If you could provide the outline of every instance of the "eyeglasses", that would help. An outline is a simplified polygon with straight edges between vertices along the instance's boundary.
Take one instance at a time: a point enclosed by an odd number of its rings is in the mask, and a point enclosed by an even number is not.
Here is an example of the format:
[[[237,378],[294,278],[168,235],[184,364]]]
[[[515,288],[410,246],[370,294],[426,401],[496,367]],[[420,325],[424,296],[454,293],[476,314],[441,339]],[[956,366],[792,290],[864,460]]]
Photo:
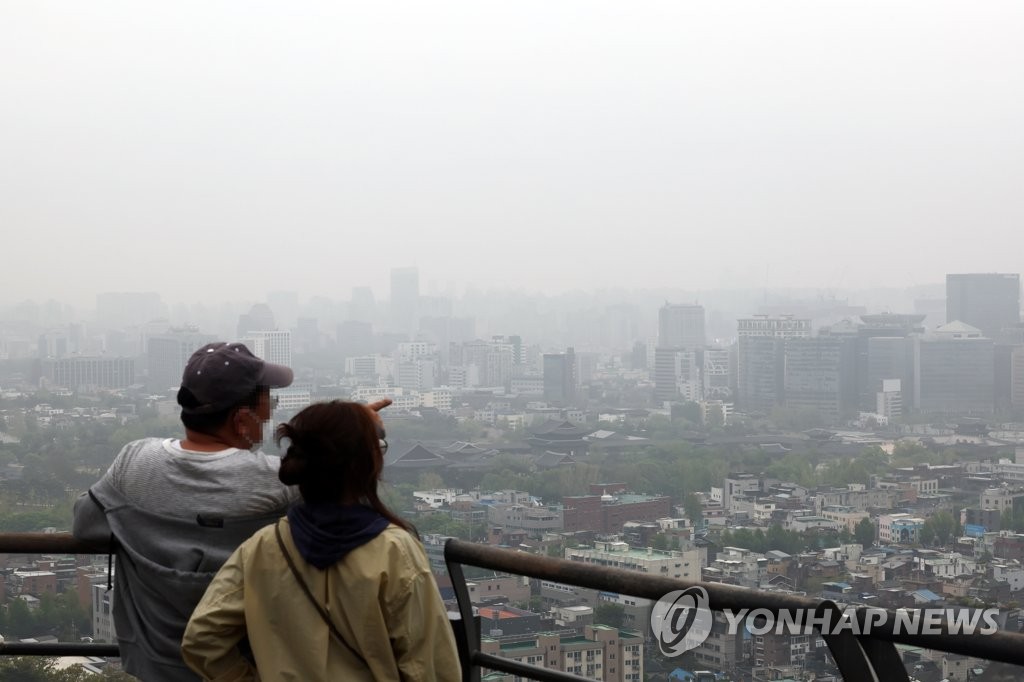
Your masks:
[[[389,445],[387,440],[383,438],[379,438],[379,447],[382,455],[385,454],[388,450]]]

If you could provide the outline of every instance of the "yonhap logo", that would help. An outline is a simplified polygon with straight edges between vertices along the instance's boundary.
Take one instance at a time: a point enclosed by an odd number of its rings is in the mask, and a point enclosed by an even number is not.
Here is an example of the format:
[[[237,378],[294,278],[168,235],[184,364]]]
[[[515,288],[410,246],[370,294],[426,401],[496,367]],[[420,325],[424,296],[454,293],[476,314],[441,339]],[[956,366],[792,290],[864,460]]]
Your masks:
[[[669,592],[656,602],[651,613],[651,626],[662,654],[668,657],[673,657],[695,648],[705,641],[710,633],[713,621],[712,613],[708,605],[708,594],[703,587],[691,587],[686,589]]]

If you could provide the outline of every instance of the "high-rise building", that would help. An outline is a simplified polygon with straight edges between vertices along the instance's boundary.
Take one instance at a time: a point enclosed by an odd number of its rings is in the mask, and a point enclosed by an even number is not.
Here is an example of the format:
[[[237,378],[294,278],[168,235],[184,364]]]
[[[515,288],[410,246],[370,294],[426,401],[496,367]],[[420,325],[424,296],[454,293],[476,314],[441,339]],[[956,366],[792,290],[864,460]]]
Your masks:
[[[897,379],[887,379],[882,382],[882,390],[876,395],[876,407],[875,412],[889,419],[893,419],[902,417],[904,413],[903,405],[902,384],[901,380]]]
[[[912,404],[914,376],[914,337],[871,337],[866,340],[866,368],[861,377],[867,379],[860,386],[858,406],[863,411],[867,411],[873,407],[877,408],[877,397],[887,384],[891,387],[893,382],[900,386],[901,401],[899,405],[900,413],[886,416],[902,417],[903,404]],[[875,399],[873,403],[868,401],[868,391],[874,390]]]
[[[145,384],[150,391],[164,392],[179,386],[186,364],[195,350],[216,340],[212,335],[199,333],[194,327],[183,329],[173,329],[164,334],[149,337],[147,344],[147,378]]]
[[[676,348],[657,347],[655,351],[654,378],[656,399],[660,401],[681,400],[687,402],[696,402],[703,398],[700,369],[700,355],[699,351]]]
[[[1020,280],[1018,274],[987,273],[974,273],[970,274],[947,274],[946,279],[947,296],[946,301],[946,323],[958,321],[977,328],[989,339],[997,340],[1001,338],[1004,328],[1020,323]]]
[[[728,349],[709,348],[703,351],[702,375],[703,389],[703,399],[708,400],[730,401],[732,397],[732,390],[733,380],[730,353]]]
[[[756,411],[767,412],[783,402],[785,385],[785,340],[792,338],[808,338],[811,333],[811,320],[806,318],[796,318],[790,315],[780,316],[757,315],[757,316],[737,320],[737,401],[741,410],[748,412]]]
[[[251,332],[262,330],[276,330],[277,326],[273,312],[267,304],[263,303],[259,303],[252,306],[249,312],[244,314],[240,315],[237,327],[237,338],[247,338],[251,336]]]
[[[127,388],[135,383],[136,358],[114,357],[95,357],[73,356],[59,359],[44,360],[42,364],[43,374],[53,385],[77,391],[92,391],[98,389],[112,389]]]
[[[698,352],[705,344],[705,311],[701,305],[666,304],[659,311],[659,325],[658,342],[654,354],[654,368],[655,398],[659,401],[680,400],[699,401],[702,395]]]
[[[509,387],[512,378],[522,376],[525,372],[525,365],[524,350],[521,337],[517,335],[507,336],[500,335],[491,337],[485,359],[485,365],[482,380],[485,385],[494,387],[499,386]]]
[[[62,331],[51,330],[39,336],[37,347],[37,352],[40,359],[65,357],[71,353],[68,335]]]
[[[980,330],[960,322],[953,322],[938,328],[934,332],[915,339],[915,378],[914,397],[916,411],[923,413],[966,414],[990,414],[994,407],[994,345],[991,339],[984,337]]]
[[[1012,408],[1016,410],[1024,409],[1024,346],[1015,346],[1011,353],[1010,386],[1010,403]]]
[[[392,330],[407,334],[411,339],[417,328],[417,322],[419,303],[419,276],[418,269],[414,267],[392,268],[391,273],[390,305]]]
[[[254,354],[265,361],[292,367],[292,348],[290,331],[274,331],[260,330],[249,332],[247,339],[243,340]]]
[[[546,401],[563,405],[570,405],[574,402],[576,395],[576,364],[574,348],[568,347],[565,353],[549,354],[543,354],[544,395]]]
[[[845,383],[852,379],[851,372],[844,372],[844,366],[852,366],[855,339],[847,336],[822,335],[814,338],[793,338],[786,341],[784,351],[785,357],[784,394],[786,406],[795,409],[811,410],[834,422],[855,406],[847,403],[847,398],[851,393]]]
[[[668,348],[677,348],[691,350],[695,350],[704,346],[706,342],[705,329],[705,311],[702,305],[686,305],[666,303],[659,311],[659,325],[658,346]]]

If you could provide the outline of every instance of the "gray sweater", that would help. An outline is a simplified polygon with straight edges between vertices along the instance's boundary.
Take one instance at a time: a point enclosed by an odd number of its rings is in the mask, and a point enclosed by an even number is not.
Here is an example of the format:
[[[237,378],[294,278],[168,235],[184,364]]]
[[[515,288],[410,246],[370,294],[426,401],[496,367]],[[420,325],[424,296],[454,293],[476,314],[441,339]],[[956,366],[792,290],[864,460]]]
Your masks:
[[[129,501],[106,477],[79,498],[75,504],[73,533],[76,538],[89,541],[117,540],[117,570],[114,591],[113,617],[125,671],[147,682],[198,680],[185,665],[180,654],[181,639],[190,616],[215,574],[235,549],[255,532],[285,514],[286,505],[257,516],[233,517],[211,515],[175,516],[148,511]]]

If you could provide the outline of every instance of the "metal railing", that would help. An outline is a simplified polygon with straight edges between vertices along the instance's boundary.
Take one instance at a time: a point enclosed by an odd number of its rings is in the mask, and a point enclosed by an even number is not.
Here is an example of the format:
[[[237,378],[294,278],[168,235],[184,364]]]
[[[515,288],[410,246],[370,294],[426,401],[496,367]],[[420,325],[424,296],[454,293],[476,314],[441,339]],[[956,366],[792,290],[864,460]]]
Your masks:
[[[452,619],[466,682],[480,682],[482,667],[537,680],[559,682],[584,679],[567,673],[518,662],[482,652],[479,618],[474,615],[462,566],[470,566],[657,601],[668,592],[699,586],[706,590],[711,610],[766,609],[777,617],[782,611],[809,610],[819,616],[840,610],[835,602],[711,583],[702,583],[541,556],[451,539],[445,545],[445,558],[459,606],[460,619]],[[1024,634],[1004,631],[969,635],[953,633],[946,620],[936,625],[941,634],[911,634],[895,631],[896,613],[888,610],[885,622],[866,622],[879,609],[853,608],[861,632],[870,631],[869,635],[855,635],[849,628],[838,634],[821,633],[844,680],[910,680],[894,644],[902,644],[1017,665],[1024,665]],[[78,541],[68,534],[0,533],[0,554],[85,554],[110,555],[114,547],[108,543],[97,544]],[[67,655],[117,657],[118,645],[102,643],[36,643],[4,642],[0,644],[0,655],[62,656]]]
[[[114,549],[112,543],[88,543],[76,539],[68,533],[0,533],[0,554],[60,555],[75,554],[90,554],[111,556]],[[117,643],[88,643],[82,642],[34,643],[10,642],[5,641],[0,644],[0,655],[63,656],[81,656],[116,657],[120,654]]]
[[[445,558],[458,602],[468,641],[460,645],[464,651],[464,682],[480,682],[481,667],[540,680],[565,681],[582,679],[573,675],[505,659],[481,651],[481,634],[473,613],[462,566],[466,565],[657,601],[669,592],[698,586],[707,590],[709,607],[714,611],[766,609],[778,618],[780,612],[806,610],[822,620],[828,615],[835,624],[841,609],[835,602],[761,591],[715,583],[705,583],[660,577],[644,573],[546,557],[457,540],[449,540],[445,547]],[[857,607],[851,610],[858,623],[857,631],[871,634],[855,635],[851,627],[837,634],[821,633],[844,680],[867,681],[892,680],[905,682],[910,679],[894,644],[901,644],[1024,666],[1024,634],[1004,631],[987,634],[962,634],[951,632],[950,623],[945,620],[935,625],[940,634],[911,634],[896,631],[896,612],[887,610],[884,622],[867,621],[880,610]]]

